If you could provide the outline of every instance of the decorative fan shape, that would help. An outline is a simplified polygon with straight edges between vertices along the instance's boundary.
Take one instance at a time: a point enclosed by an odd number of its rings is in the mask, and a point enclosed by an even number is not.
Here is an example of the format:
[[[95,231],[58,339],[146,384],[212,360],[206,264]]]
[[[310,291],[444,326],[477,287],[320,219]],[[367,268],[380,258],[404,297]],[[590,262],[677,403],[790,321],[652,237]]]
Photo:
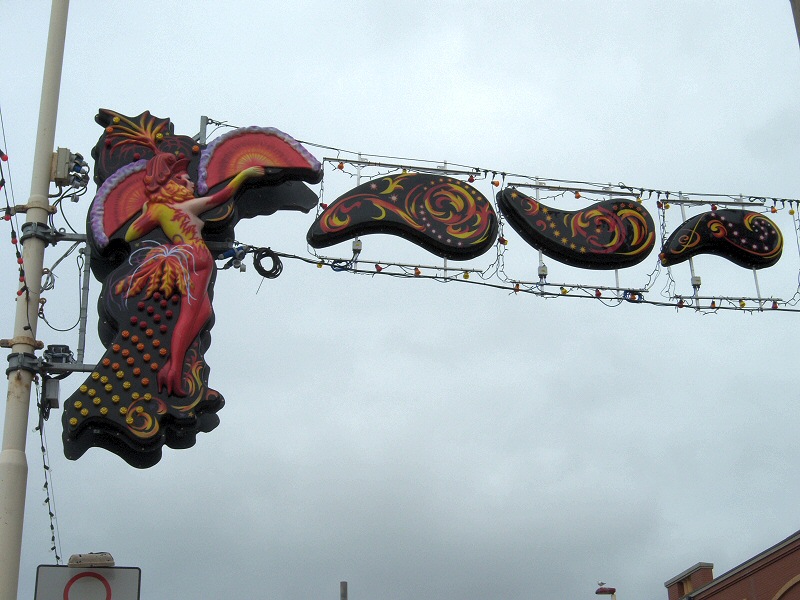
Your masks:
[[[609,199],[576,211],[563,211],[542,204],[510,186],[497,194],[499,208],[510,224],[527,243],[555,260],[575,267],[598,270],[625,268],[638,264],[646,258],[654,246],[655,238],[655,227],[652,217],[640,203],[622,198]]]
[[[121,229],[133,216],[139,213],[147,199],[144,190],[143,180],[147,161],[143,159],[119,169],[101,185],[90,208],[89,217],[89,222],[95,242],[102,248],[109,244],[109,236]]]
[[[252,126],[234,130],[212,141],[201,153],[198,180],[198,192],[203,195],[210,189],[250,167],[258,166],[281,170],[283,179],[303,180],[312,183],[318,183],[322,177],[322,165],[295,140],[277,129]]]
[[[723,257],[744,268],[759,269],[769,267],[777,263],[781,256],[783,245],[783,237],[778,226],[763,214],[745,210],[723,209],[699,214],[687,220],[669,236],[659,256],[663,265],[668,266],[678,264],[700,254],[712,254]]]
[[[400,236],[441,257],[456,260],[467,260],[481,255],[493,245],[498,229],[497,217],[489,201],[473,187],[459,180],[444,176],[413,173],[404,173],[372,180],[353,189],[337,199],[321,213],[306,235],[308,242],[314,248],[322,248],[365,234],[382,233]]]

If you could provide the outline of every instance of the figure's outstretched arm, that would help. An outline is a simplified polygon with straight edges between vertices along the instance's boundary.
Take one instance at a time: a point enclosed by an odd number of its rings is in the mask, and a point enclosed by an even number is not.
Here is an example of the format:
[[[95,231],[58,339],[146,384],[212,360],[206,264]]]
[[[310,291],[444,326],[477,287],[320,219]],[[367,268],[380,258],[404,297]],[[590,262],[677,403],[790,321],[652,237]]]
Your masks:
[[[221,190],[209,196],[189,201],[197,214],[201,214],[226,202],[237,192],[245,181],[250,178],[263,176],[265,172],[264,167],[250,167],[239,173]]]

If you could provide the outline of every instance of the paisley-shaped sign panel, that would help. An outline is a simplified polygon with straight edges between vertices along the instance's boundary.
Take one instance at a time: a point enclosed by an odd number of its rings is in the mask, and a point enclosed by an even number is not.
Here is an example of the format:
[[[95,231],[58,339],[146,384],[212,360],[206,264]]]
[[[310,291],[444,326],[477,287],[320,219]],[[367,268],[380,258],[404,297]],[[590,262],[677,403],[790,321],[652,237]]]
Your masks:
[[[655,240],[655,228],[653,220],[648,211],[639,203],[630,199],[616,198],[600,202],[576,211],[566,211],[547,206],[509,186],[497,194],[499,208],[510,224],[527,243],[557,261],[580,268],[600,270],[630,267],[643,261],[652,250]]]
[[[309,230],[307,236],[308,243],[315,248],[327,247],[358,236],[379,233],[401,236],[440,257],[456,260],[467,260],[484,254],[494,243],[498,229],[497,217],[488,199],[472,186],[460,180],[445,176],[413,173],[405,173],[374,179],[355,188],[338,198],[323,211]]]

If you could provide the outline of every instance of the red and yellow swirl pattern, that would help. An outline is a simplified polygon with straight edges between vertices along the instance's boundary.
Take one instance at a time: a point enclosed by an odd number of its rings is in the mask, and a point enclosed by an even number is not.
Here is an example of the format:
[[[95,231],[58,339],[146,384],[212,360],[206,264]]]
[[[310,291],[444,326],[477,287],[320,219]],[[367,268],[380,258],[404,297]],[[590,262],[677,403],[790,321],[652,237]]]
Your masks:
[[[507,188],[498,194],[498,205],[514,229],[530,244],[555,260],[578,267],[592,269],[614,269],[632,266],[644,260],[651,251],[655,241],[655,227],[651,216],[641,204],[625,199],[610,199],[576,211],[565,211],[544,205],[513,188]]]
[[[449,177],[411,173],[405,173],[373,180],[354,189],[339,198],[323,211],[308,232],[307,239],[314,248],[322,248],[362,235],[372,233],[386,233],[404,237],[433,253],[442,257],[463,260],[476,257],[488,250],[494,242],[497,232],[497,218],[491,205],[483,195],[470,185]]]
[[[660,256],[663,265],[668,266],[678,264],[700,254],[712,254],[723,257],[744,268],[760,269],[774,265],[781,257],[783,245],[783,237],[778,227],[764,214],[745,210],[723,209],[699,214],[687,220],[671,234],[665,243]]]

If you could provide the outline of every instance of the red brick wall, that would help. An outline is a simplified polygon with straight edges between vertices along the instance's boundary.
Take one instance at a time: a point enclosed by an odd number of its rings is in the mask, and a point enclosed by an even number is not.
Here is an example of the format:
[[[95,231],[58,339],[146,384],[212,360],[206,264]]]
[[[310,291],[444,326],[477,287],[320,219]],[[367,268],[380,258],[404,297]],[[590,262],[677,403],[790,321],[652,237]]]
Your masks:
[[[738,572],[726,577],[701,593],[693,596],[696,600],[800,600],[800,538],[784,547],[779,548]],[[780,599],[774,596],[783,589]]]

